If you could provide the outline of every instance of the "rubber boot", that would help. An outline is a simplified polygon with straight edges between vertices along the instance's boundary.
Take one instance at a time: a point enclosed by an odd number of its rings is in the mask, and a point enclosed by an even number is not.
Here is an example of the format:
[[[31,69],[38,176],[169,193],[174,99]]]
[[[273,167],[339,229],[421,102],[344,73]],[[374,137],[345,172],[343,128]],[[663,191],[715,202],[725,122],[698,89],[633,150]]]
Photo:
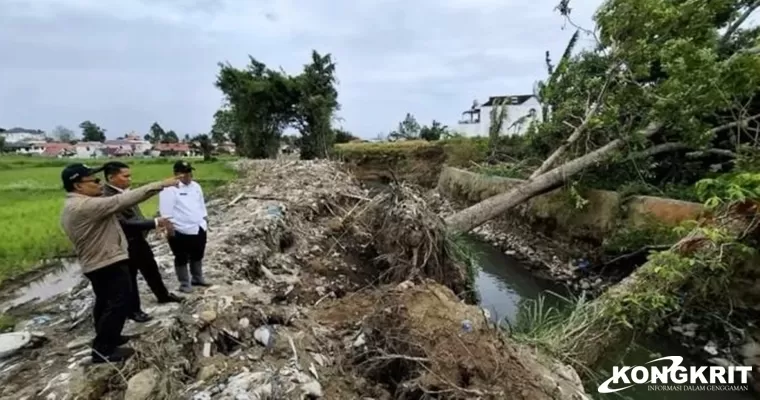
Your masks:
[[[178,280],[180,284],[179,291],[186,293],[192,292],[191,280],[190,275],[187,264],[181,264],[175,263],[175,270]]]
[[[202,286],[206,287],[211,285],[203,279],[202,265],[202,261],[190,261],[190,270],[192,277],[192,285],[198,286]]]

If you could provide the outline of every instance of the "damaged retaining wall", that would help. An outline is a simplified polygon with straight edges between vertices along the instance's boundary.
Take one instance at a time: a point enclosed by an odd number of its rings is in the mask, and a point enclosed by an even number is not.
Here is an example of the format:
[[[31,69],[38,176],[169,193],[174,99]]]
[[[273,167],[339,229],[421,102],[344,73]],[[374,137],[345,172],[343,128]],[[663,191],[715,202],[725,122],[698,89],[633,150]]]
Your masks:
[[[654,223],[673,226],[685,221],[700,218],[704,210],[701,204],[671,199],[646,196],[632,196],[625,198],[615,191],[587,190],[579,194],[588,202],[582,208],[576,208],[574,199],[568,191],[560,188],[535,198],[519,211],[520,215],[541,226],[552,235],[564,235],[570,238],[601,242],[612,234],[622,226],[630,228],[644,228]],[[492,196],[505,192],[524,182],[523,180],[484,175],[451,167],[444,167],[439,177],[437,188],[441,194],[470,204],[474,204]]]
[[[444,146],[436,142],[418,141],[403,141],[392,143],[351,143],[336,145],[334,154],[343,161],[353,175],[361,181],[374,181],[385,183],[395,180],[411,182],[426,187],[434,187],[446,159]]]

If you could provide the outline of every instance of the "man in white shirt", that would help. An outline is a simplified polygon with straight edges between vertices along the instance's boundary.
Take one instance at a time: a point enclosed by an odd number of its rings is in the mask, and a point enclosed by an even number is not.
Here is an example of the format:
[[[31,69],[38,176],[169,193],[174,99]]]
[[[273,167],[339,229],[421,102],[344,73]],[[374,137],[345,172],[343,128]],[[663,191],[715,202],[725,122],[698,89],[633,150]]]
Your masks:
[[[207,212],[202,188],[198,183],[192,180],[194,168],[187,161],[179,161],[174,164],[173,171],[180,181],[179,185],[163,191],[159,194],[159,212],[162,217],[168,219],[174,227],[174,234],[169,237],[169,244],[173,254],[175,269],[180,285],[179,290],[188,293],[192,291],[192,286],[211,286],[203,277],[202,266],[206,243],[207,221]]]

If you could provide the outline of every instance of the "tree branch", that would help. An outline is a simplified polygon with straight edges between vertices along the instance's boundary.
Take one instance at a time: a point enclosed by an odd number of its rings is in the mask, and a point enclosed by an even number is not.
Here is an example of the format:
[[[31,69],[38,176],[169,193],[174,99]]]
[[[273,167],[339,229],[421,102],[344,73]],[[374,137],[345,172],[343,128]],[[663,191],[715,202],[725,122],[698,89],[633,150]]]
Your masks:
[[[690,152],[685,155],[689,158],[698,158],[710,155],[718,155],[733,158],[737,157],[735,153],[729,150],[723,149],[712,148],[710,149]]]
[[[675,151],[691,149],[686,144],[675,142],[667,142],[650,147],[644,150],[639,152],[633,153],[628,157],[629,160],[650,157],[658,154]]]
[[[729,26],[727,30],[720,40],[720,44],[721,46],[725,45],[730,38],[735,32],[746,20],[751,14],[754,11],[760,6],[760,0],[755,1],[755,2],[748,6],[747,10]]]
[[[650,157],[658,154],[675,151],[686,150],[692,150],[694,148],[683,143],[675,142],[667,142],[650,147],[642,151],[631,154],[628,158],[629,160]],[[687,153],[686,156],[690,158],[698,158],[709,154],[718,155],[735,158],[736,154],[730,150],[722,149],[713,148],[704,150],[697,150]],[[760,118],[760,113],[752,116],[715,127],[709,130],[707,134],[713,134],[739,126],[744,126],[750,121]]]

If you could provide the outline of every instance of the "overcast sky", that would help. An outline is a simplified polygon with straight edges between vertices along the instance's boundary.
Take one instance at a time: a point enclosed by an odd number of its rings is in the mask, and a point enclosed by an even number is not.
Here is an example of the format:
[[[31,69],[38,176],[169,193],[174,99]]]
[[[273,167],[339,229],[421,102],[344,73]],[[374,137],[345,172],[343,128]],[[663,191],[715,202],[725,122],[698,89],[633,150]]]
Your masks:
[[[436,119],[452,126],[474,98],[483,101],[492,95],[531,93],[535,82],[545,77],[544,50],[550,50],[556,62],[573,31],[554,9],[559,0],[103,0],[0,0],[0,128],[17,126],[48,130],[60,124],[76,130],[81,121],[89,119],[105,128],[110,138],[134,130],[144,134],[154,121],[181,134],[208,132],[222,96],[213,85],[220,60],[244,67],[249,53],[273,68],[279,66],[294,74],[309,60],[311,49],[332,53],[337,65],[342,126],[367,139],[394,128],[408,111],[424,124]],[[592,27],[591,16],[602,0],[575,0],[571,2],[573,21],[585,27]]]

